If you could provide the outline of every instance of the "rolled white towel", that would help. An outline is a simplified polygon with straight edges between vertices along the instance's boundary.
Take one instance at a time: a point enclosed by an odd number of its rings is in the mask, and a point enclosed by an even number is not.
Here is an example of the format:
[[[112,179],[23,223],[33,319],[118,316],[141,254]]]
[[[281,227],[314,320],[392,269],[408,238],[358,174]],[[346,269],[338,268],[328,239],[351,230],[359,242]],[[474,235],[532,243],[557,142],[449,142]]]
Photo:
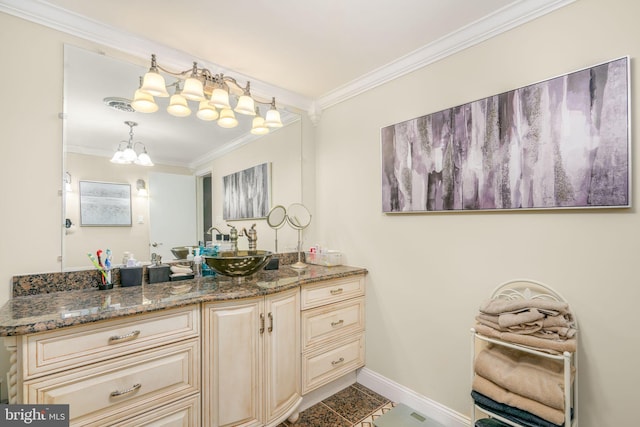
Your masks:
[[[172,273],[179,274],[193,274],[193,272],[191,268],[182,266],[171,266],[170,268],[172,272]]]

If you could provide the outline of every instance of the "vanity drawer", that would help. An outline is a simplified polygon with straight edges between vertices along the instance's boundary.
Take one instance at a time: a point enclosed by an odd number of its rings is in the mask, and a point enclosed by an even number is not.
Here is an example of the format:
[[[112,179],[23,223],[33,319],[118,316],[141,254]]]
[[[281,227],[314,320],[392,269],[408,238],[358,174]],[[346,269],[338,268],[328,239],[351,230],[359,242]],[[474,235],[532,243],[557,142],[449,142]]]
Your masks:
[[[200,427],[200,396],[199,394],[159,408],[138,417],[132,418],[117,424],[114,426],[122,427]]]
[[[365,365],[364,347],[364,332],[338,343],[334,346],[303,354],[303,365],[302,374],[303,378],[302,391],[305,394],[340,377],[345,374]]]
[[[105,426],[149,410],[155,407],[162,407],[180,398],[199,393],[200,384],[199,375],[199,340],[195,338],[189,340],[80,368],[34,380],[24,382],[23,392],[27,403],[38,404],[69,404],[70,412],[70,421],[72,426]]]
[[[307,284],[302,287],[301,292],[301,307],[303,310],[340,301],[347,299],[364,295],[364,275],[355,276],[312,284]]]
[[[73,327],[60,329],[49,332],[27,335],[23,342],[23,363],[25,367],[25,379],[35,378],[44,374],[52,373],[91,363],[109,359],[118,356],[128,354],[199,335],[199,317],[198,304],[176,309],[161,311]]]
[[[338,339],[347,335],[363,331],[365,323],[364,304],[364,297],[359,297],[342,302],[307,310],[302,312],[302,339],[303,351],[307,351],[314,346]]]

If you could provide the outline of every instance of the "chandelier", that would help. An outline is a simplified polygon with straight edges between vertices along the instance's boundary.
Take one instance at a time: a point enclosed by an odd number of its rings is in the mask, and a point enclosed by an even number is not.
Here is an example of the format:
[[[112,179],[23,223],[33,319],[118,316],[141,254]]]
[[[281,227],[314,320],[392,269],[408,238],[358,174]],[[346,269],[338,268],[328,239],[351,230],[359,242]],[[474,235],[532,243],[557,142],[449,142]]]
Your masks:
[[[110,161],[117,164],[135,164],[143,166],[152,166],[154,165],[147,152],[146,147],[142,142],[133,142],[133,127],[138,125],[136,122],[128,121],[123,122],[130,128],[128,141],[121,141],[116,152],[113,156]],[[142,150],[139,154],[135,150],[137,145],[142,145]]]
[[[185,117],[191,115],[191,109],[187,101],[197,102],[197,110],[196,114],[199,119],[207,121],[217,121],[218,125],[224,128],[233,128],[239,124],[234,112],[254,117],[252,123],[251,134],[267,134],[271,128],[283,127],[275,102],[275,97],[269,102],[264,102],[251,97],[249,81],[244,88],[234,78],[221,74],[214,74],[206,68],[198,68],[197,63],[193,63],[192,69],[179,72],[172,72],[157,65],[156,54],[151,54],[151,68],[140,81],[140,86],[136,91],[131,105],[137,111],[145,113],[152,113],[158,110],[154,97],[170,97],[169,104],[167,110],[169,114],[179,117]],[[230,98],[231,89],[242,93],[238,98],[234,109],[230,106]],[[167,85],[160,71],[177,78],[176,82]],[[261,116],[259,108],[256,104],[261,104],[269,106],[265,116]],[[166,88],[174,87],[174,94],[170,95]]]

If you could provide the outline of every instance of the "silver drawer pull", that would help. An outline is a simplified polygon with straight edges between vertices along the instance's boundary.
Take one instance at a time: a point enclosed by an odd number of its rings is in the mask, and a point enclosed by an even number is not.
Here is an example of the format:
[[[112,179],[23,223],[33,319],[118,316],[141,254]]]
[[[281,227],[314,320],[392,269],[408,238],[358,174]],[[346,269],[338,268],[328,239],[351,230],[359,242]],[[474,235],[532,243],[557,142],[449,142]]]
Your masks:
[[[139,330],[135,330],[127,334],[118,336],[111,336],[109,339],[109,344],[113,344],[135,339],[140,335],[140,331]]]
[[[335,361],[332,361],[331,364],[335,366],[336,365],[340,364],[340,363],[344,362],[344,358],[342,356],[341,358]]]
[[[336,322],[331,322],[331,326],[333,327],[342,326],[344,322],[344,320],[340,319],[342,320],[340,320]]]
[[[130,388],[126,390],[121,391],[117,390],[110,393],[111,398],[112,397],[116,397],[124,395],[135,391],[141,388],[141,383],[140,385],[139,383],[134,385]]]
[[[333,295],[339,294],[343,292],[343,288],[336,288],[338,289],[333,289],[329,292]]]

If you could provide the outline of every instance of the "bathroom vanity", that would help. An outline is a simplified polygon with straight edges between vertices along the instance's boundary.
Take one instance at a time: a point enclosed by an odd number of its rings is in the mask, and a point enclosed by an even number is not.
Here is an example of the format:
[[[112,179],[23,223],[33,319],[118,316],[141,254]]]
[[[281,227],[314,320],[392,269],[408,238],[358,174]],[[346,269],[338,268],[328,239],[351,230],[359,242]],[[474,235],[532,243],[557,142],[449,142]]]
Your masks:
[[[311,265],[300,271],[284,266],[275,271],[263,271],[239,284],[222,276],[118,288],[106,291],[87,289],[15,297],[0,309],[0,333],[9,352],[11,365],[8,381],[10,403],[51,404],[70,404],[71,425],[166,426],[275,426],[288,418],[294,421],[303,395],[364,365],[364,317],[365,269],[344,266],[324,267]]]

